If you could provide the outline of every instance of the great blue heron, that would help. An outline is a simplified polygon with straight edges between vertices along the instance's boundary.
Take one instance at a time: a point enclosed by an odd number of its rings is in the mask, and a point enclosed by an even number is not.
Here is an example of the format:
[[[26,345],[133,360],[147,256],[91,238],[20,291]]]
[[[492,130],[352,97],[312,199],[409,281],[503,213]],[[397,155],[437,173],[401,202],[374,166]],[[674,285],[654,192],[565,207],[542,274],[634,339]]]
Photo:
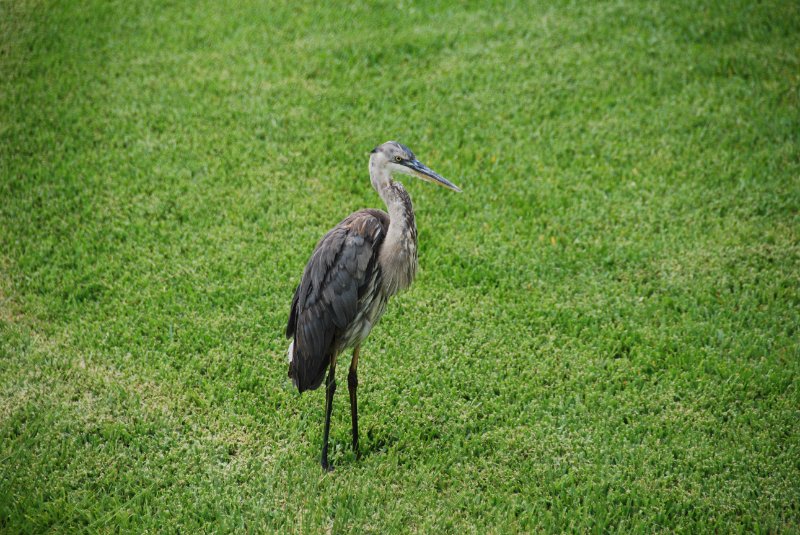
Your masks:
[[[328,442],[333,395],[336,389],[335,372],[337,356],[346,349],[354,348],[348,378],[351,411],[353,448],[358,456],[357,373],[360,345],[384,312],[389,298],[410,285],[417,270],[417,233],[411,200],[401,183],[393,181],[393,174],[407,174],[460,192],[459,188],[417,160],[412,151],[400,143],[389,141],[372,150],[369,162],[371,183],[387,206],[388,213],[374,209],[360,210],[347,217],[321,239],[313,252],[293,297],[286,333],[292,340],[288,350],[289,376],[300,392],[316,389],[321,385],[327,368],[326,393],[326,408],[321,462],[323,469],[332,470],[328,458]]]

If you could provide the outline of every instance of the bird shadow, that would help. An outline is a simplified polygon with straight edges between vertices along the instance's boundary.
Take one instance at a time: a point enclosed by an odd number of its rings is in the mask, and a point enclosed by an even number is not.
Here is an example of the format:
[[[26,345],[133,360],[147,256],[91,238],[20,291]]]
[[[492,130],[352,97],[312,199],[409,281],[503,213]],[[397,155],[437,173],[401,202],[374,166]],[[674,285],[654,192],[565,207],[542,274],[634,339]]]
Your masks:
[[[359,444],[359,456],[362,460],[368,458],[374,455],[387,453],[395,444],[399,442],[399,438],[391,433],[383,433],[379,434],[372,434],[364,444]]]
[[[335,466],[356,466],[360,463],[378,455],[384,455],[390,451],[395,444],[399,442],[399,437],[390,432],[379,432],[369,429],[364,437],[360,437],[358,452],[353,451],[351,440],[348,440],[341,444],[341,448],[337,447],[335,449],[338,453]]]

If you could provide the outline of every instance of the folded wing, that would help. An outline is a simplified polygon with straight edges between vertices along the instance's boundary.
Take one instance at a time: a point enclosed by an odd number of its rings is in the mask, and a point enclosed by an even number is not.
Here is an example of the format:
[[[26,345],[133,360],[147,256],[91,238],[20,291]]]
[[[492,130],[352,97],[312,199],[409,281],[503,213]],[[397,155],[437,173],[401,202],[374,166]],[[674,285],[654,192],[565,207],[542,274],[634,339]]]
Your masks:
[[[380,277],[380,267],[378,263],[379,250],[388,229],[388,215],[378,210],[363,210],[352,214],[324,236],[317,245],[305,269],[300,283],[295,292],[286,330],[286,338],[293,338],[289,356],[289,375],[300,392],[318,388],[321,384],[333,353],[337,350],[337,344],[358,313],[359,301],[370,286],[374,287],[376,277]]]

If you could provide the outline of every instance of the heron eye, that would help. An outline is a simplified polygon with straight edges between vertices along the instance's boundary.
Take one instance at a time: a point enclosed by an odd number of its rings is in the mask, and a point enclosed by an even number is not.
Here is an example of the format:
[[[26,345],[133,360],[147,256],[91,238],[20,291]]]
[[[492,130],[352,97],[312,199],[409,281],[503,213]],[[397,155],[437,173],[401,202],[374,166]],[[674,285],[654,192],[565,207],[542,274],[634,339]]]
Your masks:
[[[403,159],[399,156],[396,156],[395,159],[396,162],[399,162]]]

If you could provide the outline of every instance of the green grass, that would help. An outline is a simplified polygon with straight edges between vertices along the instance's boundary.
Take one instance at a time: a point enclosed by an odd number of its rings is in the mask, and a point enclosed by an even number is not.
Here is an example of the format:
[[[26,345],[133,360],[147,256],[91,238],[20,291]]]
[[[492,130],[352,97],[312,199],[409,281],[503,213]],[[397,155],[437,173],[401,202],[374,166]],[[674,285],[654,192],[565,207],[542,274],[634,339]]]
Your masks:
[[[0,5],[0,530],[8,532],[209,531],[395,532],[632,531],[800,532],[800,8],[796,2],[555,2],[502,6],[489,3],[402,2],[316,8],[244,2],[222,8],[217,2],[66,2],[1,0]],[[322,391],[299,396],[287,382],[283,331],[292,293],[316,239],[353,209],[381,206],[367,179],[367,152],[388,138],[405,142],[426,162],[465,190],[459,195],[421,183],[407,183],[417,211],[421,272],[410,291],[396,298],[362,350],[360,400],[363,458],[357,462],[349,448],[349,413],[343,370],[334,408],[331,475],[318,466],[324,403]]]

